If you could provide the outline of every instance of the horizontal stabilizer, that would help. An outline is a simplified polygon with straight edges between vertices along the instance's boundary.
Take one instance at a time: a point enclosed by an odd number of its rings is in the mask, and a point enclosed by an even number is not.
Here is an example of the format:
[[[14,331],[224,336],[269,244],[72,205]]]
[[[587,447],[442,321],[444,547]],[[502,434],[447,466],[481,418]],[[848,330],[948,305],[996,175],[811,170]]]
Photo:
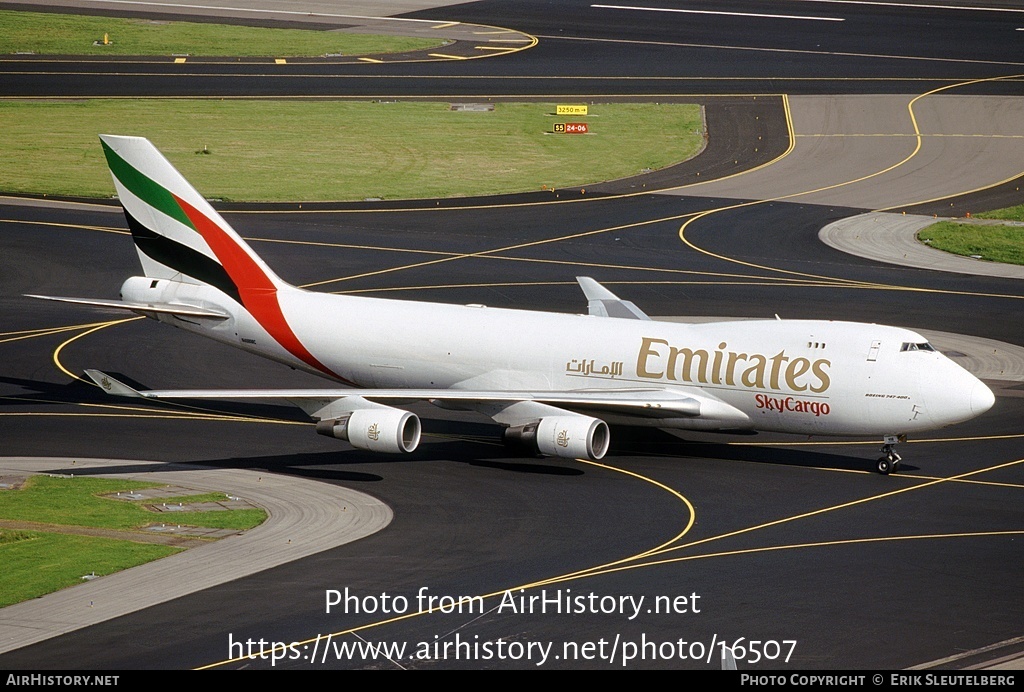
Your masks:
[[[650,321],[650,317],[630,301],[621,300],[617,296],[591,277],[575,277],[588,300],[588,311],[590,315],[604,317],[644,320]]]
[[[153,313],[168,314],[186,317],[202,317],[218,319],[227,319],[230,315],[220,311],[188,305],[171,303],[153,304],[123,301],[119,300],[87,299],[26,294],[27,297],[53,301],[130,311],[138,313]]]
[[[86,368],[85,373],[93,382],[112,395],[139,398],[148,398],[142,393],[112,377],[100,371]]]

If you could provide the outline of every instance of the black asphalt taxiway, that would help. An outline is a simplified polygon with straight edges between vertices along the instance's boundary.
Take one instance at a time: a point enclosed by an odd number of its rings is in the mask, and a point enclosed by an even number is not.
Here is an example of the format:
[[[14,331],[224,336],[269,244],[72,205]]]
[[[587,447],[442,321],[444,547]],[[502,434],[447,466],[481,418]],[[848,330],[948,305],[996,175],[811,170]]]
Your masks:
[[[77,377],[88,367],[152,388],[323,386],[323,381],[142,319],[24,298],[24,293],[113,297],[124,278],[137,272],[137,259],[120,212],[104,203],[66,204],[21,200],[2,205],[0,428],[4,457],[147,460],[253,472],[268,483],[280,474],[361,491],[391,507],[392,522],[371,536],[1,654],[2,669],[116,670],[201,668],[718,669],[723,646],[733,646],[740,670],[966,668],[1020,653],[1024,603],[1018,593],[1024,556],[1024,395],[1024,378],[1011,368],[980,373],[998,394],[994,408],[972,421],[902,444],[902,470],[887,477],[872,473],[881,439],[829,440],[777,435],[674,434],[613,428],[611,452],[600,463],[525,457],[500,445],[500,428],[483,417],[417,405],[426,437],[416,453],[383,458],[316,435],[310,422],[294,408],[203,403],[206,411],[174,410],[111,399]],[[1003,131],[1000,116],[1022,99],[1012,40],[1000,32],[1022,17],[960,11],[956,42],[940,57],[918,32],[925,25],[952,36],[948,9],[860,8],[826,39],[797,28],[759,34],[752,20],[689,17],[685,42],[675,17],[618,14],[570,2],[559,8],[525,2],[512,20],[492,1],[430,9],[429,16],[513,28],[540,39],[533,49],[485,60],[366,66],[357,81],[336,78],[356,68],[341,66],[323,82],[284,73],[262,82],[264,91],[297,96],[330,83],[333,96],[488,94],[496,99],[559,94],[649,100],[652,74],[659,94],[704,103],[710,141],[700,157],[672,169],[580,189],[488,199],[223,208],[225,217],[283,279],[321,291],[565,312],[586,312],[575,276],[591,275],[653,316],[823,318],[877,322],[980,339],[995,351],[1023,347],[1020,281],[886,264],[842,253],[818,241],[818,231],[833,221],[881,209],[927,215],[1024,202],[1016,176],[999,171],[999,151],[1012,153],[1024,131]],[[154,74],[91,78],[95,65],[74,65],[78,78],[64,94],[252,94],[259,75],[244,65],[218,78],[167,78]],[[8,96],[51,96],[68,66],[40,65],[0,70],[0,90]],[[832,131],[864,107],[849,94],[886,94],[871,113],[893,112],[893,129]],[[950,129],[977,96],[1002,99],[981,115],[969,110],[976,133]],[[962,159],[953,137],[980,152],[996,141],[991,160]],[[775,13],[823,14],[808,3],[773,3]],[[780,190],[768,190],[772,171],[791,163]],[[973,340],[953,358],[983,358]],[[540,72],[574,78],[538,87]],[[903,170],[908,174],[872,188],[872,179]],[[947,177],[950,156],[962,167]]]

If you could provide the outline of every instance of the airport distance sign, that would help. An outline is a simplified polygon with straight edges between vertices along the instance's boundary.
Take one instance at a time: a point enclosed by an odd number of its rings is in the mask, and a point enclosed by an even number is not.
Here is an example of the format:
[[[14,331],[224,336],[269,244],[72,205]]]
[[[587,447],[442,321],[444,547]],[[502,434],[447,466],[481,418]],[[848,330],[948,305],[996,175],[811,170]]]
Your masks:
[[[553,127],[553,132],[565,134],[584,134],[588,133],[588,127],[587,123],[555,123]]]

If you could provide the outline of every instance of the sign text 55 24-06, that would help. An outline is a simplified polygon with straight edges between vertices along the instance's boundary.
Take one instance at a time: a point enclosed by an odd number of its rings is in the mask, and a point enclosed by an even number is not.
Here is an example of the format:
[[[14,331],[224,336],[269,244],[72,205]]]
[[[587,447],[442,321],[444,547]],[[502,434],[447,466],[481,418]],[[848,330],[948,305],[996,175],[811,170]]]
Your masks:
[[[588,133],[588,127],[587,123],[555,123],[553,127],[553,132],[557,133],[574,134],[584,134]]]

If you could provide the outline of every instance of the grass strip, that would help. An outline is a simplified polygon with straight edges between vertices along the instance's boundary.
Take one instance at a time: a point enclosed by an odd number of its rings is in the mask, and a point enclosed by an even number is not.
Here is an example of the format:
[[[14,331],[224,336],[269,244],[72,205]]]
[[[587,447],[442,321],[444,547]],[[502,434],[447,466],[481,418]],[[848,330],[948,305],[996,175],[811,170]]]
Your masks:
[[[181,548],[94,537],[42,532],[19,532],[23,539],[8,543],[0,540],[0,602],[1,607],[44,595],[80,583],[85,575],[103,576],[179,552]]]
[[[28,52],[37,54],[89,56],[106,55],[159,56],[184,55],[214,57],[312,57],[328,55],[369,55],[431,49],[445,44],[444,39],[355,34],[317,29],[282,29],[196,22],[171,21],[1,10],[0,15],[0,53]],[[101,45],[106,35],[109,44]]]
[[[205,197],[230,201],[328,201],[372,198],[411,199],[508,193],[577,186],[634,175],[646,169],[659,169],[695,156],[703,148],[703,124],[700,106],[683,104],[593,104],[587,120],[591,134],[552,134],[553,124],[567,119],[554,116],[555,103],[499,103],[489,112],[453,112],[447,103],[402,102],[186,100],[141,99],[31,102],[0,102],[0,120],[6,129],[0,143],[0,190],[10,193],[110,197],[114,190],[97,137],[100,133],[147,136]]]
[[[122,530],[137,529],[152,524],[163,524],[244,530],[258,525],[266,519],[266,512],[258,509],[226,510],[198,512],[151,512],[142,504],[159,504],[165,500],[130,500],[102,497],[98,495],[158,487],[162,484],[83,476],[71,477],[39,475],[28,478],[20,489],[0,492],[0,518],[60,525]],[[106,575],[179,552],[181,548],[102,537],[77,535],[46,531],[3,530],[0,536],[0,607],[43,595],[79,583],[85,574]],[[196,501],[225,499],[224,493],[211,493],[184,498]]]
[[[20,490],[0,492],[0,518],[14,520],[111,529],[136,529],[155,523],[245,530],[259,524],[267,517],[262,510],[225,510],[202,512],[153,512],[143,508],[142,503],[102,497],[97,495],[159,486],[155,484],[94,477],[73,477],[33,476],[28,479]],[[161,500],[148,503],[160,504]]]
[[[130,529],[145,524],[153,514],[129,502],[97,497],[101,493],[136,490],[144,488],[157,487],[157,484],[91,477],[61,477],[40,475],[28,478],[20,489],[0,492],[0,518],[45,523],[119,529]]]
[[[1024,204],[988,212],[976,214],[975,216],[979,218],[990,219],[1016,221],[1024,221]]]
[[[937,249],[964,256],[977,256],[984,260],[1004,263],[1024,265],[1024,227],[994,225],[966,224],[949,221],[943,221],[932,225],[918,233],[918,239]]]

